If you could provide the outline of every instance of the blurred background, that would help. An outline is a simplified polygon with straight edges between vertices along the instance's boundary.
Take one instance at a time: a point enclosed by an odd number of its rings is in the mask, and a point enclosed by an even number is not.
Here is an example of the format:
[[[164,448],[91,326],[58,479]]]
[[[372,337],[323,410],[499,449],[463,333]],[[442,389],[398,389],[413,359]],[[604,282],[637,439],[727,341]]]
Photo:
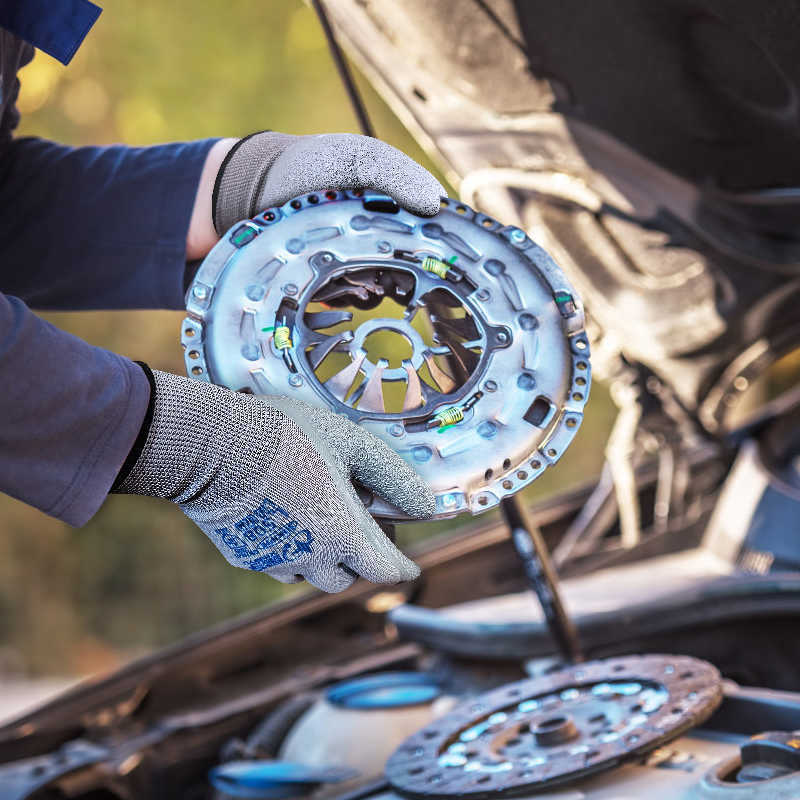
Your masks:
[[[101,17],[68,68],[41,53],[21,72],[21,135],[41,136],[76,145],[121,142],[136,145],[213,136],[240,136],[265,127],[299,134],[357,130],[347,99],[339,83],[314,13],[298,0],[234,0],[193,4],[185,0],[106,0]],[[112,496],[84,529],[74,529],[0,494],[0,684],[21,699],[24,687],[37,686],[50,690],[78,677],[106,672],[135,657],[219,621],[307,589],[301,585],[290,587],[228,565],[206,538],[170,503],[135,497]],[[179,339],[180,312],[139,311],[46,314],[49,320],[94,344],[149,362],[153,367],[184,374]],[[598,472],[614,412],[604,388],[594,384],[586,421],[573,447],[557,467],[527,491],[534,501],[590,479]],[[433,168],[400,123],[359,76],[359,81],[379,136]],[[445,523],[400,526],[398,539],[404,547],[432,535],[446,535],[473,520],[463,517]]]

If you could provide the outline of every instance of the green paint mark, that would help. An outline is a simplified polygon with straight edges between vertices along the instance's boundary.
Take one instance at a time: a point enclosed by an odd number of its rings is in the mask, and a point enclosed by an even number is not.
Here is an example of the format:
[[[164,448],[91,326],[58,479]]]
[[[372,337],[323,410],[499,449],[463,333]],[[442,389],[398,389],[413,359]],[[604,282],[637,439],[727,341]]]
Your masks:
[[[455,423],[450,425],[446,425],[438,428],[436,432],[440,434],[441,433],[454,427],[455,427]]]
[[[269,326],[271,327],[265,327],[261,329],[263,333],[264,332],[273,332],[274,330],[274,326]]]

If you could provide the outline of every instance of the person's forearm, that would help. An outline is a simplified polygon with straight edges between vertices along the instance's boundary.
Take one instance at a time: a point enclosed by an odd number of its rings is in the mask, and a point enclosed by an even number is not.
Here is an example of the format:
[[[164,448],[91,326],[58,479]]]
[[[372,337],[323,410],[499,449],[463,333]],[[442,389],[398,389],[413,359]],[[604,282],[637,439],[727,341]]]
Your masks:
[[[217,139],[143,147],[110,146],[74,148],[35,138],[21,138],[12,142],[0,157],[0,254],[0,290],[23,299],[31,308],[64,310],[183,307],[187,231],[200,180],[209,152],[218,144]]]
[[[226,156],[238,139],[229,138],[217,141],[208,153],[199,182],[190,221],[186,242],[186,252],[187,260],[191,261],[202,258],[209,252],[219,239],[214,227],[212,219],[212,196],[214,184],[220,167]]]

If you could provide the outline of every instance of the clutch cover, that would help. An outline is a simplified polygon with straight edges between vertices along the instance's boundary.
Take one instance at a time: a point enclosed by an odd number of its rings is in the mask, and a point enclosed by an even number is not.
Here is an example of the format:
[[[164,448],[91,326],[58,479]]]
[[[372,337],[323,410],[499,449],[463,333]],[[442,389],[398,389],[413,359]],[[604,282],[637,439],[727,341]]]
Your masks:
[[[435,218],[418,218],[381,194],[331,191],[305,195],[232,226],[202,263],[188,292],[182,338],[188,375],[241,391],[289,396],[346,415],[391,446],[420,473],[436,493],[438,518],[486,510],[529,484],[561,456],[580,426],[590,385],[589,348],[582,307],[572,287],[554,261],[519,228],[506,226],[447,197]],[[373,515],[402,520],[403,514],[378,497],[364,499]]]
[[[715,666],[687,656],[644,655],[590,662],[569,667],[541,677],[509,684],[471,700],[433,722],[406,740],[388,761],[385,774],[396,790],[417,797],[460,798],[489,798],[534,792],[611,768],[650,751],[679,736],[708,718],[722,700],[721,678]]]

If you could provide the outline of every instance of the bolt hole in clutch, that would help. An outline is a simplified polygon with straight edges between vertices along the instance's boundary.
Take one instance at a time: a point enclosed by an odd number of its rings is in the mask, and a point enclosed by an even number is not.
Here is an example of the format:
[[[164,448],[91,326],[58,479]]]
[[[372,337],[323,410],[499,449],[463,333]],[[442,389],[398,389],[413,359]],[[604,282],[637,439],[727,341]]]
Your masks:
[[[373,193],[330,191],[303,196],[234,225],[205,259],[189,289],[182,338],[188,375],[241,391],[289,396],[344,414],[389,444],[425,478],[437,494],[437,518],[487,510],[532,482],[561,456],[579,428],[590,385],[589,347],[582,308],[572,287],[552,259],[517,227],[507,227],[447,197],[435,218],[420,218],[398,207],[390,198]],[[375,497],[369,505],[374,515],[402,520],[402,513]]]

